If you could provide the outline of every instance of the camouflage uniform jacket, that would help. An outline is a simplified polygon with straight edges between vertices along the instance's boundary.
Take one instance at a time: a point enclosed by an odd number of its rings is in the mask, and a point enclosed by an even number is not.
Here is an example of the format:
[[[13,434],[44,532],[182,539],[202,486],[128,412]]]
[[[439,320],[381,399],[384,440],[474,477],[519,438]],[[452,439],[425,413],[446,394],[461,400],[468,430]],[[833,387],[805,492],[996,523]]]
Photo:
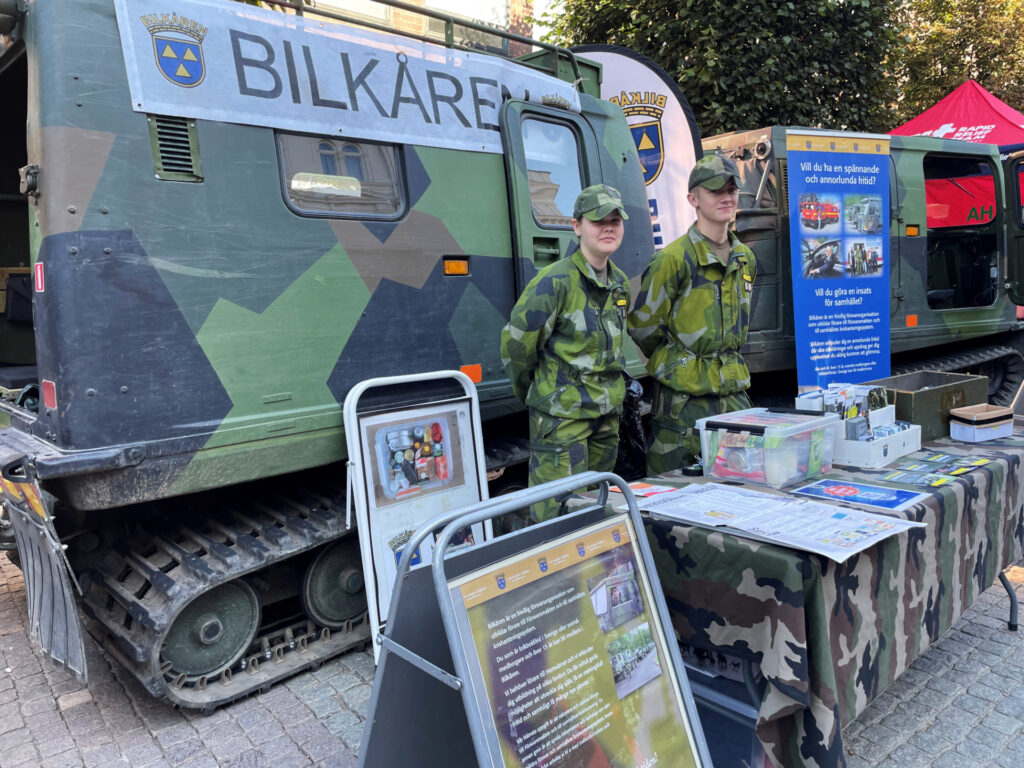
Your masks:
[[[754,253],[729,231],[731,249],[727,264],[723,266],[715,257],[708,243],[694,224],[685,234],[654,255],[643,276],[636,307],[629,317],[629,333],[648,358],[647,370],[654,378],[671,389],[695,396],[713,395],[726,396],[747,390],[750,383],[750,374],[740,352],[747,336],[756,263]]]
[[[501,357],[516,395],[530,407],[559,418],[594,418],[620,409],[625,393],[623,377],[624,361],[622,348],[625,331],[625,308],[629,305],[630,293],[627,275],[608,261],[608,285],[601,284],[580,250],[539,272],[523,291],[501,336]]]

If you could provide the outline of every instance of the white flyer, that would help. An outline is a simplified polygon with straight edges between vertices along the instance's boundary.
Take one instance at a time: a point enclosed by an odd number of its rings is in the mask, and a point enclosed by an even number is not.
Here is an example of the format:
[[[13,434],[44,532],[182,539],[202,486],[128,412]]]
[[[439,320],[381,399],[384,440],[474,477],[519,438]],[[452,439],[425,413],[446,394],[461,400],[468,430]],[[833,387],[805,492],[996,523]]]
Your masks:
[[[778,496],[746,488],[740,488],[714,483],[690,484],[678,490],[638,501],[638,509],[658,517],[710,528],[719,528],[732,533],[818,554],[840,563],[888,537],[925,524],[881,513],[874,513],[785,496]]]

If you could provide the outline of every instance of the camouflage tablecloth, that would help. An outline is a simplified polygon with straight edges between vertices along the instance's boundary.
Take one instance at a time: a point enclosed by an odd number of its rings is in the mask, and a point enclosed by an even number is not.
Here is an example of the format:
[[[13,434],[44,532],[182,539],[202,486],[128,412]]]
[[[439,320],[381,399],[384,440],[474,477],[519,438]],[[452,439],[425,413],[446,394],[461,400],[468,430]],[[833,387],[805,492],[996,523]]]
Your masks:
[[[924,447],[949,453],[991,456],[992,461],[943,487],[925,490],[928,499],[899,514],[928,525],[893,537],[839,565],[823,557],[697,527],[646,518],[647,530],[662,586],[679,640],[699,650],[724,652],[757,663],[768,685],[759,709],[757,736],[777,766],[846,766],[840,729],[883,691],[997,579],[1000,572],[1021,558],[1024,545],[1022,478],[1024,432],[1019,424],[1013,437],[974,445],[941,441]],[[837,467],[828,476],[900,488],[908,487],[878,480],[887,470],[856,470]],[[691,480],[677,475],[665,475],[658,482]]]

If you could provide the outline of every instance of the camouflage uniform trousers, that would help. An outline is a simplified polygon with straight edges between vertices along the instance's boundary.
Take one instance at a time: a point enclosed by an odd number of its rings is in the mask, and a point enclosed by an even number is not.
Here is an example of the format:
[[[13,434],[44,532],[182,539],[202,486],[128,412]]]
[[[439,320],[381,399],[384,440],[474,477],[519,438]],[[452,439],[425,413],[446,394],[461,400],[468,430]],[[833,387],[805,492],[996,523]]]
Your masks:
[[[746,391],[724,396],[713,395],[693,396],[669,388],[656,381],[651,417],[651,435],[647,452],[647,475],[653,477],[694,463],[701,452],[700,432],[694,428],[697,419],[753,407]]]
[[[595,418],[571,419],[556,417],[530,408],[530,440],[529,485],[534,486],[587,471],[610,471],[614,468],[618,451],[620,414],[617,410]],[[531,506],[531,519],[537,523],[558,516],[559,501],[550,499]]]

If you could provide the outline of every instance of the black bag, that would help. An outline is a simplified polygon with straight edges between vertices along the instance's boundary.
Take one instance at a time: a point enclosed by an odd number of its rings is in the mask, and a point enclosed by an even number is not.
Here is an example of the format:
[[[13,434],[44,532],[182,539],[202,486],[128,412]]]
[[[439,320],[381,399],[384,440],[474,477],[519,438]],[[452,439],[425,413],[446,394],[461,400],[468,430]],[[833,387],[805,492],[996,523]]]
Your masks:
[[[647,438],[643,423],[643,388],[640,382],[627,373],[623,372],[626,385],[626,392],[620,422],[618,455],[614,471],[628,482],[646,477],[646,456]]]

